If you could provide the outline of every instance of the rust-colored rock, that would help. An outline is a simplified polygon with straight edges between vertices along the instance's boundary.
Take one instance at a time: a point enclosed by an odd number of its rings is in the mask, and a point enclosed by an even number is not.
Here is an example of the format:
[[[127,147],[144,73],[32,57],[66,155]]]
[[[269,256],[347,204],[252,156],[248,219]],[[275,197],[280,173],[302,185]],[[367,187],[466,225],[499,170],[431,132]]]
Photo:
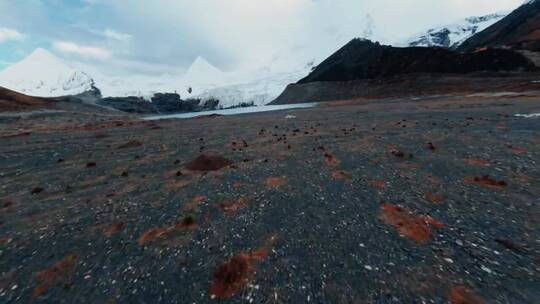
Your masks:
[[[475,166],[488,166],[489,164],[489,162],[485,160],[472,158],[469,158],[464,160],[467,164]]]
[[[431,203],[438,204],[442,203],[445,199],[445,198],[443,195],[431,192],[427,192],[425,196],[426,200],[430,201]]]
[[[265,184],[268,189],[277,188],[281,187],[287,184],[287,179],[284,177],[270,177],[266,179]]]
[[[118,222],[109,226],[103,230],[103,234],[108,237],[110,237],[120,232],[124,229],[125,225],[125,223],[123,222]]]
[[[255,274],[257,263],[263,261],[268,258],[270,250],[276,239],[274,235],[266,242],[265,246],[250,252],[242,252],[235,255],[228,261],[219,267],[214,274],[214,281],[210,288],[210,292],[212,296],[218,299],[230,299],[248,284]]]
[[[465,285],[458,285],[451,288],[449,294],[449,300],[451,304],[485,304],[486,302],[480,297],[469,287]]]
[[[254,274],[255,270],[253,258],[249,254],[243,253],[239,253],[231,258],[228,262],[220,266],[214,274],[214,282],[210,289],[210,293],[218,299],[227,299],[233,297],[236,293],[238,291],[246,285]]]
[[[341,162],[332,154],[328,152],[324,152],[323,156],[324,156],[326,164],[331,167],[335,167],[339,166]]]
[[[384,181],[380,180],[374,180],[369,183],[369,185],[372,187],[378,189],[384,189],[386,187],[386,183]]]
[[[352,178],[352,174],[349,172],[342,170],[337,170],[339,171],[335,171],[332,173],[332,177],[335,179],[342,180],[351,180]]]
[[[225,167],[227,167],[233,164],[233,161],[227,159],[220,156],[207,155],[203,154],[198,157],[185,166],[187,170],[194,171],[200,171],[204,172],[209,171],[217,171]]]
[[[420,216],[416,215],[409,210],[386,202],[382,207],[382,211],[379,217],[383,222],[396,228],[400,234],[418,243],[424,243],[430,240],[433,234],[432,228],[440,229],[445,225],[429,216]]]
[[[503,246],[507,249],[511,250],[519,254],[523,254],[527,253],[527,251],[524,247],[513,242],[512,240],[508,239],[503,239],[499,238],[494,240],[496,241],[496,242]]]
[[[511,151],[512,153],[517,154],[523,154],[528,152],[528,150],[526,148],[518,146],[514,146],[510,145],[508,147]]]
[[[226,201],[220,204],[219,207],[224,213],[230,216],[235,214],[241,210],[242,210],[248,207],[249,203],[249,199],[245,198],[241,198],[239,199]]]
[[[497,190],[503,190],[507,188],[508,184],[504,181],[499,181],[493,178],[488,175],[483,175],[485,176],[475,177],[470,177],[472,176],[465,177],[465,181],[469,183],[475,184],[481,186]]]
[[[167,235],[167,234],[171,232],[166,228],[151,228],[143,233],[139,239],[138,241],[139,245],[144,246],[153,241],[159,238],[161,238]]]

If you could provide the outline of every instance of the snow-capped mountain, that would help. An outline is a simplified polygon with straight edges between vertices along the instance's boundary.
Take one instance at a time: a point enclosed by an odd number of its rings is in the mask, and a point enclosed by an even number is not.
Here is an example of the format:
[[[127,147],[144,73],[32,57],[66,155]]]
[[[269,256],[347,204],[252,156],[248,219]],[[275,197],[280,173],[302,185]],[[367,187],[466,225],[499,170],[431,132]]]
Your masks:
[[[205,90],[203,93],[198,95],[197,98],[201,98],[204,101],[211,99],[216,99],[220,100],[220,106],[227,107],[245,103],[252,103],[257,106],[267,104],[279,96],[288,84],[294,83],[308,74],[311,68],[309,64],[305,68],[287,72],[274,73],[267,75],[262,75],[258,77],[254,74],[251,81],[229,85],[219,87]]]
[[[79,94],[98,87],[103,97],[116,97],[139,96],[149,100],[156,93],[177,92],[184,98],[198,98],[204,101],[211,99],[218,99],[220,107],[229,107],[244,103],[252,103],[256,105],[263,105],[275,99],[284,89],[288,85],[307,75],[312,67],[313,63],[298,67],[283,70],[272,68],[268,66],[251,70],[228,72],[222,71],[201,57],[196,58],[185,73],[157,75],[143,75],[113,76],[105,74],[93,66],[79,62],[69,62],[44,49],[38,49],[26,58],[0,72],[0,85],[25,94],[43,97],[53,97]]]
[[[504,18],[509,13],[496,13],[478,17],[470,17],[459,21],[454,24],[438,27],[431,29],[426,32],[416,35],[409,39],[404,43],[403,43],[398,46],[425,47],[436,47],[455,48],[462,44],[465,40],[489,27]]]
[[[183,78],[186,83],[191,83],[192,85],[201,84],[215,84],[224,83],[226,80],[226,74],[211,64],[205,59],[201,57],[197,57],[188,69]]]
[[[59,58],[45,49],[38,48],[22,61],[12,65],[0,72],[0,85],[7,88],[29,95],[43,97],[54,97],[70,95],[75,95],[87,91],[92,90],[94,83],[93,79],[84,72],[74,67],[67,62]]]

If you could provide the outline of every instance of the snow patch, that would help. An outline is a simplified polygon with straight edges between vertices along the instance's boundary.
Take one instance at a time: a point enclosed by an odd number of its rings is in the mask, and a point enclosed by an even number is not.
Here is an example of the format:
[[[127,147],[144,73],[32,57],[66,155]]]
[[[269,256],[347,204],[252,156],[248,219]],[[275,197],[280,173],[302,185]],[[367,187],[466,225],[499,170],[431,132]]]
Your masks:
[[[540,117],[540,113],[533,113],[529,114],[517,114],[513,115],[516,117],[531,118],[536,118]]]
[[[507,12],[502,12],[476,17],[471,17],[460,20],[456,23],[433,28],[428,30],[427,32],[420,33],[407,40],[403,43],[400,43],[399,46],[421,47],[436,47],[455,48],[462,44],[465,40],[489,27],[503,18],[509,13]]]

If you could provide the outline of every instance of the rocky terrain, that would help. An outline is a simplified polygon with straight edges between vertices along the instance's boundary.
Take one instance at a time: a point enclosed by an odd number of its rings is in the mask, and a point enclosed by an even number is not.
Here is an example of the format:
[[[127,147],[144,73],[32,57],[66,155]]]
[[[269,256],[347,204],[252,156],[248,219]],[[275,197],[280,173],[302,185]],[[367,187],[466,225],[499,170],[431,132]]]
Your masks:
[[[0,114],[0,303],[214,303],[218,300],[228,303],[536,303],[540,297],[539,197],[540,182],[540,119],[514,115],[540,113],[540,96],[535,91],[512,95],[482,94],[455,97],[383,99],[356,99],[331,102],[317,108],[232,116],[215,116],[181,120],[146,121],[97,108],[69,112],[68,103],[57,102],[54,110],[33,109],[33,113],[7,112]]]
[[[528,13],[539,4],[533,0],[467,42],[472,49],[461,52],[440,48],[392,48],[356,38],[315,68],[310,75],[287,88],[274,104],[325,101],[316,107],[227,116],[215,114],[186,119],[146,120],[143,115],[191,111],[218,107],[217,101],[182,100],[179,94],[154,94],[151,103],[135,97],[101,99],[99,90],[70,68],[60,67],[54,72],[71,80],[67,88],[83,95],[57,98],[33,98],[0,87],[0,303],[313,303],[432,303],[439,304],[538,303],[540,296],[540,90],[539,56]],[[29,78],[31,88],[54,93],[49,86]],[[488,45],[481,41],[488,33],[496,33]],[[239,91],[236,86],[220,92],[225,95]],[[190,77],[205,79],[206,73],[192,73]],[[79,79],[93,90],[80,90]]]

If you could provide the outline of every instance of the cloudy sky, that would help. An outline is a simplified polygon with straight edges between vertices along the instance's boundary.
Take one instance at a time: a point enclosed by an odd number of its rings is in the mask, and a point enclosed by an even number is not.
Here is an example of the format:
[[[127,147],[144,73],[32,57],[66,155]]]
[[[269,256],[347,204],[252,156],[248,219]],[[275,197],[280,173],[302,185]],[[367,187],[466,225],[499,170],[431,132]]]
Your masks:
[[[387,43],[403,40],[418,32],[437,25],[447,24],[464,17],[511,10],[521,4],[522,0],[278,0],[43,0],[0,0],[0,69],[23,58],[38,47],[46,48],[67,59],[82,61],[115,73],[167,73],[186,68],[199,55],[223,70],[243,69],[272,63],[283,64],[297,59],[329,55],[338,47],[352,38],[370,35],[372,39]]]

